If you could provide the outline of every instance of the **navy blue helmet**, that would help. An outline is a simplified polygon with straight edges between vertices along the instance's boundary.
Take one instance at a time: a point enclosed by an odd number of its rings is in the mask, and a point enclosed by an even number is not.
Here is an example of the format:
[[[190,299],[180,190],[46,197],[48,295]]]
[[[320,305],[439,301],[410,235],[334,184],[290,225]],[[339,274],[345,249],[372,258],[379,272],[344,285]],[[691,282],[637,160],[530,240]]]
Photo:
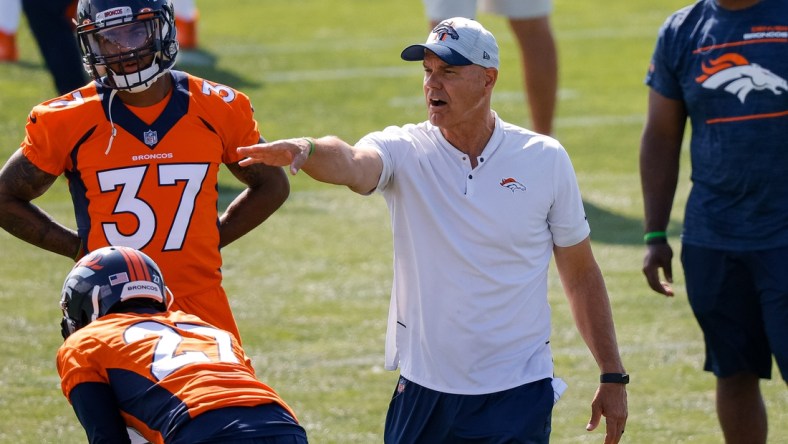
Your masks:
[[[117,246],[111,246],[95,250],[78,261],[67,276],[63,285],[60,304],[63,314],[61,325],[64,338],[93,321],[109,313],[117,311],[122,303],[132,300],[141,302],[160,311],[165,311],[171,302],[171,295],[166,288],[160,269],[152,259],[143,253],[133,248]]]
[[[171,69],[175,62],[178,51],[173,4],[170,0],[80,0],[77,9],[77,33],[85,68],[92,78],[104,86],[114,89],[135,92],[145,90],[160,77]]]

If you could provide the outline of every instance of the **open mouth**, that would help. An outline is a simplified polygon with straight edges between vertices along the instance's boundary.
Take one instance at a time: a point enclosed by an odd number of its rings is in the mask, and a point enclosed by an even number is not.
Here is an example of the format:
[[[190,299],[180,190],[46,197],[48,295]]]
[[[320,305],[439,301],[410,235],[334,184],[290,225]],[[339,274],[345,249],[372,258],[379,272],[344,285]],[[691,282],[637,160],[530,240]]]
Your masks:
[[[135,62],[129,62],[127,63],[122,64],[123,72],[125,74],[135,73],[138,69],[139,65]]]
[[[430,107],[440,107],[446,105],[446,102],[441,100],[435,99],[429,99],[428,102]]]

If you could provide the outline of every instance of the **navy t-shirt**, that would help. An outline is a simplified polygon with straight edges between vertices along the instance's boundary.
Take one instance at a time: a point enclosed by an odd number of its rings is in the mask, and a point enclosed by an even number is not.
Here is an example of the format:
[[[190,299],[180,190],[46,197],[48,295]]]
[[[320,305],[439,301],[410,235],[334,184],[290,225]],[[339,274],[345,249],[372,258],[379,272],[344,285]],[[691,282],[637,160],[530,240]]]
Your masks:
[[[714,0],[702,0],[671,15],[662,26],[645,82],[663,96],[684,102],[691,122],[692,134],[690,146],[692,189],[687,203],[682,238],[685,243],[706,247],[734,250],[754,250],[788,246],[788,0],[765,0],[747,9],[731,11],[720,8]]]

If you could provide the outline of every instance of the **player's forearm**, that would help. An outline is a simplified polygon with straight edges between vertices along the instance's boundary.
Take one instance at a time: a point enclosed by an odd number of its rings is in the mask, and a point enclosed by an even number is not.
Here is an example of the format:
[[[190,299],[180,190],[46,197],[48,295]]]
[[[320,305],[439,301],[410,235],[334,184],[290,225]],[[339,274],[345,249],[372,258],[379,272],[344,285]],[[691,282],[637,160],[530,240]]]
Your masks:
[[[262,223],[284,203],[290,192],[289,182],[285,173],[281,167],[256,164],[242,167],[237,163],[227,165],[228,169],[238,180],[248,187],[232,201],[220,218],[220,248],[232,243]]]
[[[645,217],[644,224],[646,231],[663,231],[667,228],[678,182],[679,166],[678,150],[666,150],[658,148],[658,144],[665,143],[646,134],[642,142],[640,157],[640,169],[642,193],[644,202],[644,213]]]
[[[76,232],[58,223],[40,208],[30,202],[43,195],[58,177],[38,168],[18,149],[8,160],[0,172],[0,226],[15,237],[46,250],[74,259],[80,250],[80,240],[77,236]]]
[[[0,226],[15,237],[46,250],[65,256],[74,260],[81,248],[81,242],[76,232],[60,224],[54,220],[46,213],[38,207],[29,202],[22,202],[7,196],[0,196]]]
[[[641,139],[639,159],[640,172],[645,214],[645,231],[664,231],[667,227],[678,182],[680,163],[680,156],[687,116],[683,102],[666,98],[655,91],[649,90],[649,107],[647,119]]]
[[[281,169],[272,167],[255,166],[259,168],[268,168],[281,172],[281,178],[278,173],[273,175],[267,180],[262,181],[246,189],[234,199],[220,218],[220,248],[233,242],[264,222],[269,217],[284,203],[289,194],[289,182]]]
[[[106,443],[130,444],[129,436],[112,388],[108,384],[95,382],[85,382],[77,385],[72,389],[68,396],[77,417],[85,429],[89,442]]]

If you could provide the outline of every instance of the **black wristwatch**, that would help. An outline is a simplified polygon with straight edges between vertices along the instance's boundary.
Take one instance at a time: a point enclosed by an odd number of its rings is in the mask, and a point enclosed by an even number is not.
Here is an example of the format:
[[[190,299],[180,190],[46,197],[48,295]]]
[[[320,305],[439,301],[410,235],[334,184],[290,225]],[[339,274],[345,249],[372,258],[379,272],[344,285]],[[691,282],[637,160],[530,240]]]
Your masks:
[[[600,383],[609,383],[628,384],[630,379],[628,373],[605,373],[600,375]]]

